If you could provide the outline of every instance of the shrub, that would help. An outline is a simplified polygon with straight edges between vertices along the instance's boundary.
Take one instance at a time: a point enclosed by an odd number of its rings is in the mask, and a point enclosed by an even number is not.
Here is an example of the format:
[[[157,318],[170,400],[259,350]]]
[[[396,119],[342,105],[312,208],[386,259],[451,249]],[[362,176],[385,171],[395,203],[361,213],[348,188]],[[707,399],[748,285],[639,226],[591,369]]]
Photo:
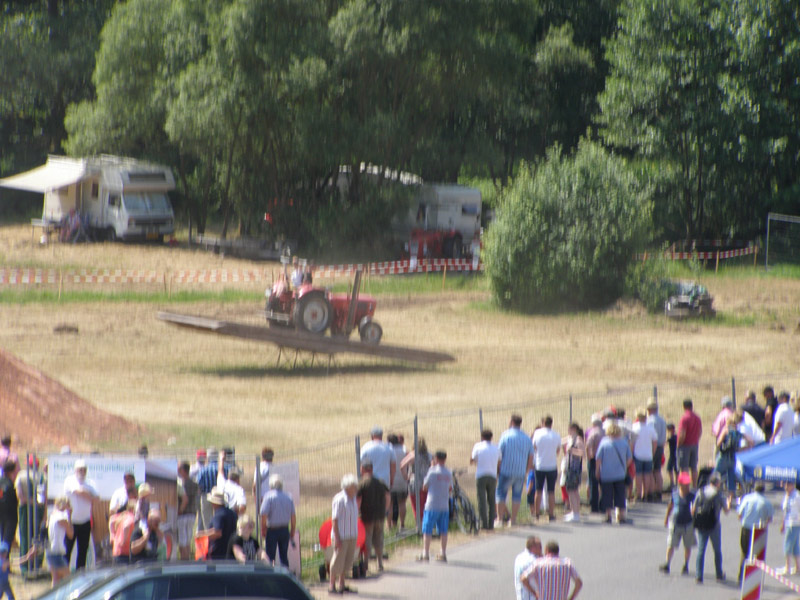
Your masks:
[[[545,161],[533,166],[524,165],[500,202],[497,219],[487,234],[485,260],[493,294],[501,306],[525,312],[579,309],[603,306],[617,299],[623,292],[626,272],[637,251],[644,247],[649,238],[651,205],[648,190],[638,180],[622,158],[610,154],[594,141],[582,140],[573,156],[563,156],[559,146],[549,150]]]

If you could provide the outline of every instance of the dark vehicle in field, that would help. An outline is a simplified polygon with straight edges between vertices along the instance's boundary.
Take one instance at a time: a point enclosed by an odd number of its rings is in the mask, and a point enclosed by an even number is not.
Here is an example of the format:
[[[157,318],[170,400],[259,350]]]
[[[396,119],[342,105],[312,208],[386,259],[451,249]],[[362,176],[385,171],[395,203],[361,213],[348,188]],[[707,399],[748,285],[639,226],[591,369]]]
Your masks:
[[[683,319],[695,317],[713,317],[717,314],[713,306],[713,298],[705,287],[693,281],[669,282],[669,296],[664,305],[665,315],[670,318],[677,319]]]
[[[80,571],[37,598],[37,600],[180,600],[219,598],[263,598],[289,600],[312,600],[312,596],[290,571],[280,568],[275,568],[259,563],[242,564],[232,561],[213,562],[143,563],[132,566],[105,567],[96,570]]]

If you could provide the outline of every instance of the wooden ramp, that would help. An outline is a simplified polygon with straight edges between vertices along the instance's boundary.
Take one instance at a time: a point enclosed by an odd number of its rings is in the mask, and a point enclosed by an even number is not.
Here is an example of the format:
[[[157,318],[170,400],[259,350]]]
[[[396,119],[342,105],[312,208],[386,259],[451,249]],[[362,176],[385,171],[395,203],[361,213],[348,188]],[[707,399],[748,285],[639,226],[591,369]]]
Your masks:
[[[445,353],[388,345],[371,345],[349,339],[315,335],[288,328],[271,328],[218,320],[203,317],[164,312],[158,312],[158,319],[183,327],[232,337],[272,343],[283,349],[290,349],[331,356],[342,353],[358,354],[424,364],[434,364],[456,361],[453,356]]]

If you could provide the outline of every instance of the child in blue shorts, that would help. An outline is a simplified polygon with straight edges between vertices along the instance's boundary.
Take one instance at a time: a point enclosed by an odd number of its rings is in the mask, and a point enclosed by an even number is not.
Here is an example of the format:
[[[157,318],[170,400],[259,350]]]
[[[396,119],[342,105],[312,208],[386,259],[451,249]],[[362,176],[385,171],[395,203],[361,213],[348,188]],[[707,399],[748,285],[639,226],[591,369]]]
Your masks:
[[[423,540],[423,551],[417,560],[424,561],[430,561],[429,551],[434,528],[439,531],[441,544],[441,553],[435,559],[446,563],[446,551],[449,522],[449,501],[453,480],[452,473],[445,466],[447,455],[444,450],[436,450],[432,464],[424,480],[423,490],[427,491],[427,498],[424,510],[422,526]]]

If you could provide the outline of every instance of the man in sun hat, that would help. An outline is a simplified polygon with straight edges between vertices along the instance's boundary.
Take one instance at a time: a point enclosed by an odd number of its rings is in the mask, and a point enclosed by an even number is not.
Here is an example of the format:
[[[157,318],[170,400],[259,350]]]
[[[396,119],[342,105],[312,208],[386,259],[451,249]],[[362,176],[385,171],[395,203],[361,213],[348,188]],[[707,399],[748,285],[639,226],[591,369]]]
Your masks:
[[[92,526],[91,522],[93,503],[98,497],[94,482],[87,478],[87,462],[82,459],[77,459],[74,464],[74,472],[64,480],[64,494],[68,499],[72,508],[71,521],[74,531],[74,537],[66,539],[66,557],[69,564],[74,546],[77,544],[76,568],[80,569],[86,567],[86,560],[92,532]]]
[[[222,490],[215,487],[207,496],[207,500],[214,510],[208,529],[197,532],[197,537],[208,537],[209,543],[208,558],[221,560],[226,558],[228,550],[229,540],[236,530],[237,518],[236,514],[225,506],[225,498]]]

